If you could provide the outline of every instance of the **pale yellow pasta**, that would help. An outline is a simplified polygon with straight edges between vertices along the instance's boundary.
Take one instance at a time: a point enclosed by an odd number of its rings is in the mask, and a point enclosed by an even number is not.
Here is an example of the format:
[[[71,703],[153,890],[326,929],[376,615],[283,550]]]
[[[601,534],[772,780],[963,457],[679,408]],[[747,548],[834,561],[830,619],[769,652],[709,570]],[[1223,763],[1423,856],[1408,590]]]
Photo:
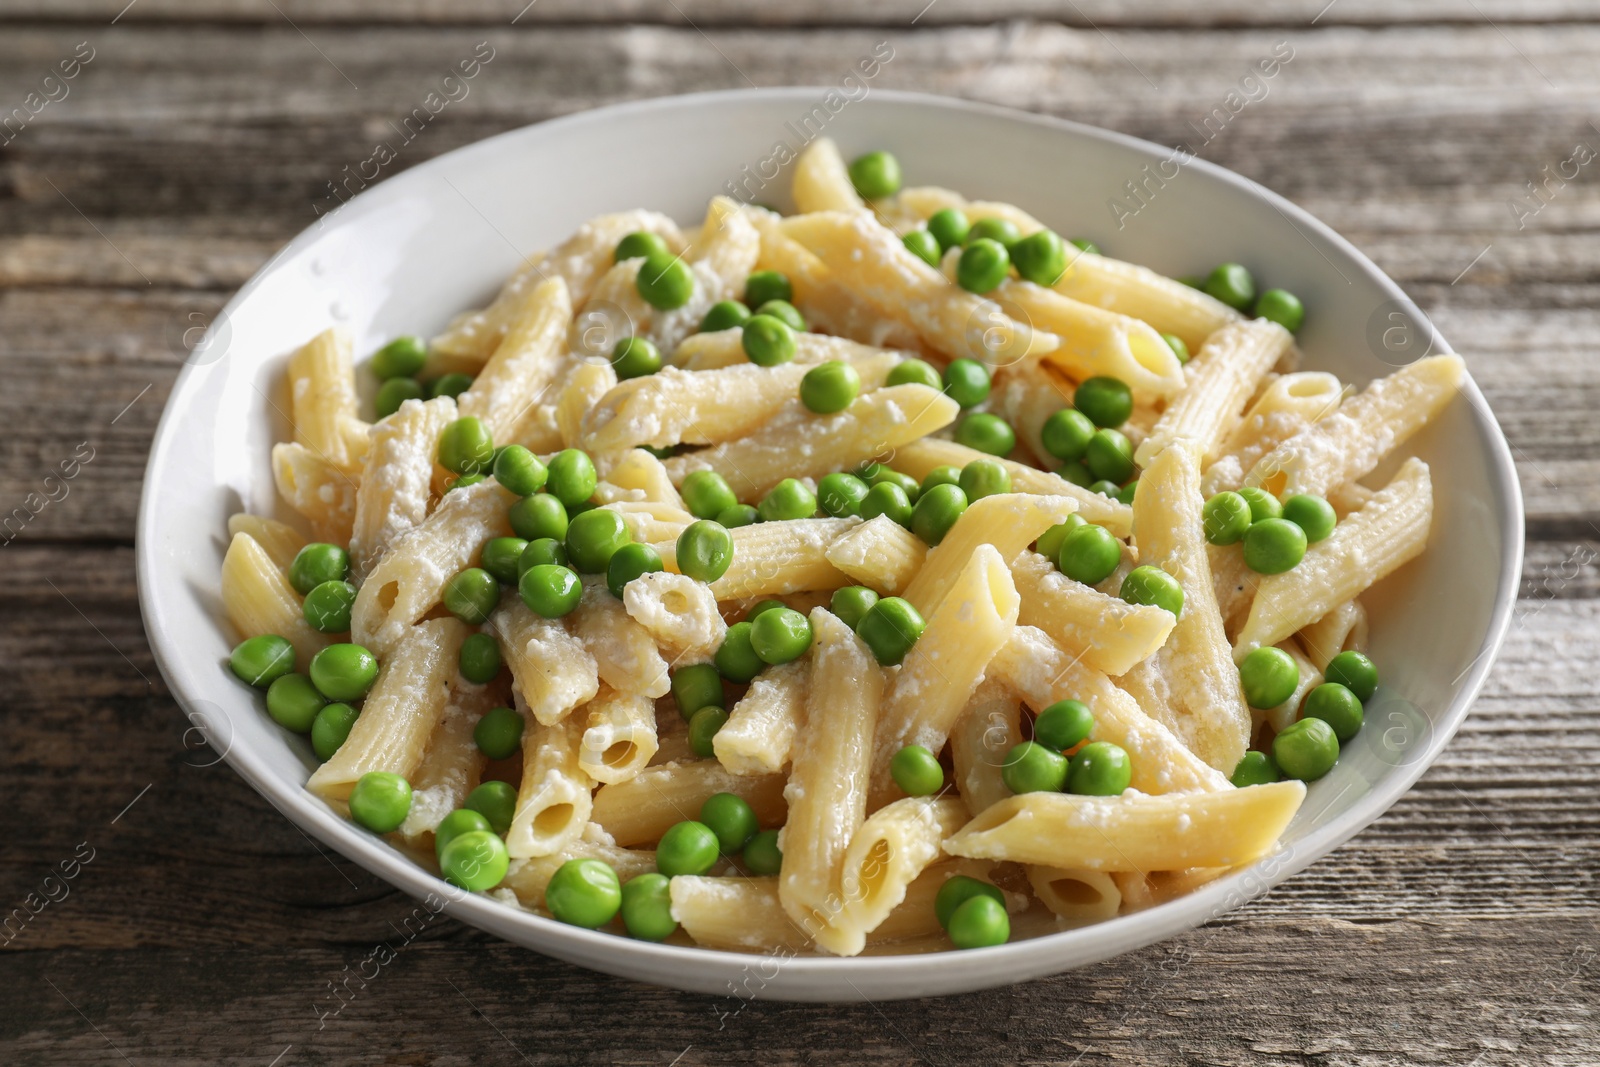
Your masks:
[[[1102,921],[1115,917],[1121,908],[1122,895],[1111,875],[1105,872],[1081,868],[1073,869],[1029,865],[1026,869],[1029,883],[1038,899],[1057,916],[1075,925]]]
[[[1219,792],[1149,796],[1131,792],[1111,798],[1039,791],[1018,795],[985,809],[945,842],[945,850],[953,855],[1071,869],[1142,872],[1203,867],[1230,867],[1254,861],[1270,852],[1304,799],[1306,784],[1295,779]]]
[[[727,571],[709,587],[719,602],[759,596],[777,596],[798,591],[835,589],[851,584],[851,579],[828,560],[827,552],[837,539],[861,524],[858,518],[816,518],[766,522],[730,529],[734,557]],[[668,570],[677,571],[676,543],[664,542],[653,545]]]
[[[784,797],[785,780],[781,775],[738,776],[721,766],[716,760],[697,760],[649,767],[627,781],[603,786],[595,793],[591,818],[621,845],[629,847],[657,842],[665,831],[680,821],[696,819],[704,800],[719,792],[733,793],[750,804],[762,826],[775,827],[784,823],[786,807]]]
[[[864,209],[865,203],[855,190],[844,161],[835,143],[828,137],[819,137],[806,147],[797,158],[792,183],[792,194],[798,211],[803,212]]]
[[[655,853],[650,850],[625,849],[605,840],[589,840],[589,832],[593,828],[592,823],[583,836],[551,855],[513,860],[501,885],[514,893],[519,904],[527,908],[544,907],[545,892],[550,880],[564,863],[576,859],[594,859],[605,863],[615,871],[622,882],[656,870]]]
[[[804,728],[811,666],[809,658],[802,658],[762,671],[730,709],[727,721],[712,739],[716,759],[730,772],[743,776],[778,774],[787,767],[797,733]]]
[[[951,731],[949,740],[954,772],[954,783],[970,813],[974,814],[1012,794],[1001,774],[1007,753],[1024,739],[1021,730],[1021,705],[1017,697],[997,682],[985,681],[973,695]]]
[[[929,551],[925,563],[905,590],[904,597],[927,618],[955,584],[972,555],[983,545],[993,546],[1002,565],[1006,565],[1041,534],[1075,512],[1075,501],[1065,497],[1041,497],[1018,493],[991,495],[974,502],[960,515],[937,546]]]
[[[585,580],[579,604],[569,617],[571,632],[593,658],[601,681],[619,691],[655,697],[663,696],[669,691],[670,682],[667,666],[649,632],[629,615],[622,601],[610,593],[603,578]]]
[[[719,612],[715,595],[707,585],[679,574],[663,571],[643,575],[624,586],[623,605],[629,616],[642,627],[676,665],[708,661],[722,644],[727,627]]]
[[[697,944],[709,948],[736,951],[771,953],[777,951],[797,952],[810,947],[811,940],[801,926],[789,917],[780,902],[777,877],[731,877],[677,876],[670,881],[671,915]]]
[[[598,498],[604,503],[636,502],[656,504],[684,511],[685,505],[660,459],[643,449],[629,449],[605,465],[602,475],[603,480],[597,491]]]
[[[522,740],[523,769],[512,822],[505,836],[506,849],[513,858],[552,855],[575,842],[590,819],[593,783],[581,764],[582,740],[587,727],[587,716],[575,714],[553,725],[527,723]]]
[[[560,621],[541,618],[528,609],[519,597],[505,597],[491,620],[491,628],[498,637],[504,661],[514,678],[514,688],[535,720],[542,725],[553,725],[563,720],[579,706],[594,698],[598,694],[599,674],[595,656]]]
[[[1212,573],[1213,588],[1226,633],[1233,638],[1242,626],[1261,577],[1244,563],[1242,550],[1239,545],[1219,546],[1207,544],[1207,555]]]
[[[903,359],[904,353],[890,351],[885,347],[822,333],[808,331],[794,333],[795,351],[792,363],[810,365],[836,360],[852,364],[862,376],[864,389],[871,381],[881,385],[887,355]],[[708,371],[750,365],[742,343],[742,330],[737,327],[723,330],[696,334],[685,339],[673,352],[672,365],[684,371]]]
[[[855,582],[867,586],[884,595],[896,595],[904,591],[922,567],[928,552],[927,544],[886,515],[879,515],[843,533],[824,551],[827,561]]]
[[[1067,577],[1049,560],[1035,552],[1024,550],[1013,560],[1011,568],[1022,604],[1018,622],[1044,630],[1061,648],[1081,657],[1085,664],[1115,678],[1155,653],[1165,643],[1175,624],[1175,616],[1157,606],[1131,604]]]
[[[554,276],[535,285],[511,318],[508,331],[467,389],[456,400],[462,417],[478,417],[494,441],[504,441],[533,404],[544,399],[566,354],[565,335],[574,310],[565,281]]]
[[[519,444],[537,454],[543,455],[561,450],[564,446],[557,418],[557,406],[553,403],[540,402],[530,406],[511,432],[506,443]]]
[[[459,415],[455,400],[445,395],[426,401],[406,400],[397,412],[372,426],[371,440],[356,496],[353,526],[349,544],[351,569],[356,581],[362,580],[398,537],[423,522],[428,514],[441,434]]]
[[[1298,641],[1319,671],[1324,671],[1334,656],[1345,650],[1365,651],[1368,631],[1367,614],[1359,599],[1352,599],[1339,605],[1317,620],[1303,627],[1298,633]]]
[[[654,699],[640,694],[606,690],[588,705],[588,720],[580,745],[579,766],[594,782],[609,783],[624,781],[637,775],[653,758],[658,748]]]
[[[1074,300],[1054,290],[1014,278],[1002,283],[993,295],[1010,316],[1060,338],[1060,346],[1037,353],[1039,358],[1079,381],[1096,376],[1114,376],[1125,383],[1138,401],[1169,399],[1185,387],[1185,369],[1170,346],[1152,326],[1142,320]]]
[[[332,465],[346,471],[359,468],[366,442],[366,425],[358,416],[358,403],[354,380],[351,337],[343,329],[331,328],[318,335],[294,353],[289,360],[288,375],[295,440]]]
[[[1221,446],[1221,454],[1206,469],[1202,487],[1208,496],[1227,490],[1235,490],[1243,484],[1244,476],[1262,457],[1306,427],[1337,410],[1345,388],[1334,375],[1323,372],[1297,372],[1279,376],[1259,396]]]
[[[678,505],[649,502],[621,501],[602,505],[605,509],[614,511],[621,515],[627,527],[631,540],[645,544],[667,540],[674,540],[694,521],[694,516]]]
[[[905,899],[909,885],[942,855],[942,842],[969,819],[965,806],[958,798],[906,797],[881,808],[865,820],[852,837],[842,865],[843,909],[830,925],[837,934],[838,954],[851,955],[865,947],[867,934],[878,928]]]
[[[344,470],[334,465],[306,446],[295,441],[275,444],[271,452],[271,462],[276,489],[283,500],[310,522],[317,540],[347,545],[352,534],[358,488],[358,473]]]
[[[460,647],[468,632],[466,625],[453,618],[433,619],[409,628],[382,663],[377,680],[363,702],[361,710],[346,740],[329,760],[321,765],[308,779],[306,787],[328,801],[347,801],[356,782],[366,773],[382,770],[409,778],[421,762],[427,745],[448,705],[451,681],[456,675]]]
[[[240,533],[246,534],[256,541],[276,566],[286,571],[301,548],[305,546],[306,540],[299,532],[287,524],[263,517],[241,512],[229,517],[227,528],[230,537]]]
[[[1051,467],[1059,463],[1043,445],[1042,432],[1045,423],[1062,408],[1070,406],[1074,386],[1060,374],[1041,362],[1019,364],[1004,368],[995,374],[989,402],[989,410],[1002,416],[1013,428],[1020,444],[1040,466]]]
[[[582,438],[582,420],[591,407],[617,385],[617,378],[614,370],[609,362],[580,361],[572,364],[556,395],[555,418],[564,447],[578,447]]]
[[[232,536],[222,564],[220,586],[224,612],[242,639],[269,634],[284,637],[294,649],[297,666],[303,671],[313,656],[330,642],[332,638],[313,629],[304,618],[300,597],[290,584],[283,570],[249,533],[239,532]]]
[[[474,730],[481,716],[496,704],[491,687],[468,682],[458,674],[450,682],[445,710],[428,741],[422,760],[409,780],[412,787],[412,803],[399,831],[413,847],[425,847],[423,836],[433,833],[445,816],[464,805],[469,793],[478,785],[487,760],[475,741]]]

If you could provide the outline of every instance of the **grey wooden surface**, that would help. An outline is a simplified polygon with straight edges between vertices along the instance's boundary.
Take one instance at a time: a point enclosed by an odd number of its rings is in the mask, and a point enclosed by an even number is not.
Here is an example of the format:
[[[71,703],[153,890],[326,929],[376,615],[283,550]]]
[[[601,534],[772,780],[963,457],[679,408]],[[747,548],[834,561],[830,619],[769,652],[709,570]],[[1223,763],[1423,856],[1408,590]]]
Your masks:
[[[949,0],[769,5],[723,0],[399,0],[0,0],[0,121],[85,41],[95,57],[0,152],[0,512],[16,506],[86,441],[95,457],[0,553],[0,803],[0,911],[24,908],[62,863],[79,863],[67,891],[0,939],[0,1062],[24,1064],[894,1063],[1587,1065],[1600,1062],[1600,700],[1594,680],[1600,624],[1600,241],[1600,159],[1520,218],[1510,204],[1582,144],[1600,150],[1600,4],[1544,0],[1275,0],[1217,4]],[[1164,944],[1058,978],[933,1002],[796,1006],[682,994],[593,975],[438,919],[333,1017],[328,985],[396,931],[414,904],[303,837],[190,733],[153,665],[136,605],[131,546],[144,456],[191,330],[312,217],[321,186],[426,91],[436,70],[488,39],[497,60],[401,162],[410,164],[508,128],[618,100],[709,88],[827,82],[843,57],[880,38],[897,48],[878,83],[1024,107],[1171,143],[1277,40],[1293,44],[1294,62],[1204,156],[1265,183],[1339,228],[1414,295],[1467,360],[1513,445],[1528,504],[1530,542],[1518,619],[1482,699],[1439,763],[1377,824],[1258,903]]]

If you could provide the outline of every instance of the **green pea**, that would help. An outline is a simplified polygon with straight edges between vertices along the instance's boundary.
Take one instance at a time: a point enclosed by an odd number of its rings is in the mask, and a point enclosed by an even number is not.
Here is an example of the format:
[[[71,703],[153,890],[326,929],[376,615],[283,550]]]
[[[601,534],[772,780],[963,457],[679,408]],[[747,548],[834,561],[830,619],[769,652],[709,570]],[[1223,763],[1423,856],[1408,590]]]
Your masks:
[[[809,622],[802,613],[786,607],[766,611],[751,621],[751,646],[763,663],[775,665],[790,662],[800,657],[811,647],[812,633]]]
[[[509,854],[503,838],[491,832],[479,830],[457,834],[438,854],[441,872],[448,882],[468,891],[481,892],[493,888],[503,880],[509,868]]]
[[[308,667],[309,676],[318,691],[331,701],[353,701],[365,696],[376,680],[378,672],[378,660],[368,649],[353,643],[340,643],[327,646],[314,655]]]
[[[790,478],[784,480],[770,490],[760,502],[758,510],[762,518],[767,521],[791,520],[811,517],[817,511],[817,498],[811,489],[796,479]]]
[[[732,855],[739,853],[755,836],[759,830],[757,817],[750,805],[744,799],[733,793],[719,792],[704,800],[699,812],[699,821],[715,834],[721,853]]]
[[[907,384],[921,384],[936,389],[942,388],[942,381],[938,370],[925,361],[918,359],[906,359],[892,368],[886,378],[886,385],[891,386]]]
[[[267,687],[266,704],[270,717],[281,726],[298,733],[306,733],[311,730],[317,714],[327,701],[306,675],[291,673],[280,676]]]
[[[908,796],[928,796],[938,793],[944,785],[944,772],[935,755],[928,748],[918,745],[903,746],[892,758],[890,765],[891,776],[898,787]]]
[[[1316,781],[1333,768],[1339,756],[1339,740],[1332,726],[1321,718],[1311,717],[1298,720],[1279,732],[1272,744],[1272,757],[1282,773],[1288,777],[1305,781]]]
[[[1256,750],[1249,750],[1243,756],[1230,777],[1230,783],[1239,788],[1279,781],[1281,777],[1280,771],[1270,755],[1264,752]]]
[[[796,307],[785,300],[769,300],[756,308],[754,315],[776,318],[795,332],[804,332],[809,328],[806,320]]]
[[[310,731],[313,749],[319,760],[326,761],[331,758],[348,737],[359,713],[347,703],[329,703],[319,709],[312,723]]]
[[[1274,288],[1264,291],[1255,302],[1254,315],[1278,323],[1291,333],[1297,332],[1303,323],[1305,311],[1302,302],[1295,296],[1286,290]]]
[[[1133,449],[1127,437],[1115,429],[1103,428],[1096,431],[1086,446],[1084,461],[1090,472],[1098,479],[1110,480],[1119,486],[1130,479],[1134,473]]]
[[[1206,539],[1211,544],[1221,546],[1234,544],[1242,540],[1252,521],[1252,510],[1249,501],[1239,493],[1224,491],[1213,496],[1206,501],[1202,509],[1203,526]]]
[[[1002,780],[1013,793],[1019,794],[1036,791],[1060,792],[1066,782],[1069,763],[1062,754],[1034,741],[1026,741],[1011,747],[1002,764]]]
[[[1041,429],[1041,438],[1046,451],[1056,458],[1065,461],[1074,461],[1082,458],[1096,430],[1095,425],[1085,413],[1072,408],[1063,408],[1050,416]]]
[[[1094,483],[1095,478],[1082,461],[1073,461],[1063,464],[1056,472],[1057,476],[1071,484],[1086,488]]]
[[[1184,601],[1183,591],[1177,579],[1152,564],[1134,568],[1123,581],[1119,595],[1125,602],[1142,605],[1152,605],[1163,608],[1176,616],[1181,615]]]
[[[919,495],[939,485],[953,485],[959,487],[960,483],[962,468],[951,464],[946,464],[933,469],[924,477],[919,487]]]
[[[249,638],[237,645],[230,656],[229,665],[233,673],[241,680],[254,687],[264,688],[293,671],[295,656],[292,645],[283,637],[271,633]]]
[[[870,520],[881,515],[888,515],[896,524],[909,528],[913,518],[913,507],[904,489],[894,482],[884,481],[872,486],[862,501],[859,510],[860,518]]]
[[[1089,487],[1090,491],[1114,499],[1118,498],[1121,490],[1116,482],[1104,479],[1092,483]]]
[[[954,875],[943,883],[936,894],[934,907],[936,918],[941,927],[948,928],[955,911],[967,901],[977,897],[988,898],[1004,907],[1004,896],[1002,891],[992,884],[964,875]]]
[[[782,855],[778,842],[780,833],[776,830],[765,830],[754,835],[744,849],[742,855],[743,863],[753,875],[776,875],[780,873],[782,864]]]
[[[467,797],[464,808],[478,812],[487,819],[493,832],[502,836],[509,830],[515,811],[517,790],[507,782],[491,779],[480,784]]]
[[[969,358],[961,358],[951,362],[943,374],[943,390],[963,408],[970,408],[983,402],[989,395],[991,387],[991,376],[984,364]]]
[[[741,345],[751,363],[763,366],[774,366],[791,361],[794,357],[796,346],[794,333],[786,323],[772,316],[756,314],[742,328]]]
[[[901,169],[896,157],[885,151],[878,150],[858,157],[850,163],[848,170],[851,182],[859,195],[868,200],[876,200],[894,195],[901,187]]]
[[[1130,388],[1119,379],[1109,376],[1096,376],[1088,379],[1078,386],[1074,395],[1074,406],[1098,426],[1112,428],[1120,426],[1127,421],[1132,412],[1133,400]]]
[[[521,558],[529,543],[518,537],[497,537],[485,542],[480,554],[480,566],[500,583],[515,584],[519,576]]]
[[[412,788],[405,778],[392,772],[370,771],[356,781],[348,800],[349,810],[354,821],[365,828],[377,833],[388,833],[397,829],[404,821],[410,809],[412,800]]]
[[[1237,491],[1249,504],[1252,523],[1271,518],[1281,518],[1283,513],[1281,504],[1276,497],[1264,489],[1257,487],[1246,487]]]
[[[626,522],[619,513],[608,509],[596,509],[584,512],[573,519],[567,531],[566,544],[568,555],[574,569],[580,573],[603,574],[617,550],[632,540]]]
[[[686,721],[690,720],[694,713],[707,706],[725,707],[726,703],[721,677],[713,664],[697,664],[677,670],[671,677],[671,691],[681,716]]]
[[[678,924],[671,914],[670,879],[662,874],[653,872],[636,876],[620,886],[620,912],[629,935],[637,939],[655,942],[663,940],[678,929]]]
[[[853,475],[841,471],[825,475],[819,482],[817,495],[820,507],[828,514],[835,517],[858,516],[860,505],[869,491],[867,484]]]
[[[961,252],[956,271],[957,281],[962,288],[979,295],[988,293],[1005,281],[1010,268],[1010,261],[1005,245],[988,238],[979,238],[969,242]]]
[[[858,635],[873,653],[879,664],[886,666],[899,664],[923,633],[926,623],[918,610],[910,602],[898,597],[886,597],[879,600],[866,611],[856,628]]]
[[[1007,468],[998,460],[980,459],[969,462],[962,471],[959,483],[968,500],[973,502],[988,496],[1003,494],[1011,492],[1011,477]]]
[[[511,506],[508,513],[509,522],[517,536],[531,543],[543,539],[564,540],[569,526],[568,512],[559,499],[549,493],[541,493],[521,499]]]
[[[606,570],[607,587],[616,598],[621,599],[625,585],[644,574],[664,571],[664,566],[660,554],[649,544],[630,543],[622,545],[612,556]]]
[[[543,463],[527,448],[513,444],[498,450],[493,466],[493,473],[496,481],[513,493],[525,497],[533,496],[548,483],[549,472]]]
[[[609,923],[620,909],[622,898],[621,886],[615,870],[603,861],[590,858],[566,860],[547,884],[545,897],[546,907],[558,921],[583,928],[594,929]]]
[[[1323,497],[1301,494],[1292,496],[1283,501],[1283,519],[1300,527],[1308,543],[1315,543],[1324,539],[1332,533],[1337,523],[1337,516],[1331,505]]]
[[[1067,520],[1050,528],[1037,539],[1034,550],[1054,562],[1059,560],[1060,551],[1068,534],[1086,523],[1081,516],[1074,514],[1068,516]]]
[[[684,875],[697,876],[706,874],[715,866],[720,850],[720,845],[716,834],[705,823],[686,819],[672,826],[662,836],[656,848],[656,864],[659,872],[669,877]]]
[[[967,239],[971,225],[967,217],[961,210],[954,208],[946,208],[934,213],[927,221],[927,231],[934,236],[943,250],[963,245]]]
[[[703,333],[710,333],[743,326],[751,316],[751,311],[745,304],[736,300],[724,300],[713,304],[700,323],[699,330]]]
[[[1299,683],[1299,668],[1293,657],[1281,649],[1271,646],[1255,648],[1239,665],[1241,685],[1249,707],[1260,709],[1275,708],[1289,700]]]
[[[428,357],[427,344],[418,336],[401,336],[391,341],[380,349],[370,358],[369,367],[375,376],[381,380],[390,380],[398,378],[412,378],[423,369]]]
[[[436,398],[446,396],[454,398],[458,397],[473,385],[473,376],[458,372],[453,372],[444,375],[433,381],[429,389],[429,397]]]
[[[682,496],[689,511],[699,519],[712,519],[722,511],[737,504],[737,497],[721,475],[712,470],[700,470],[689,473],[685,478],[682,487]]]
[[[485,684],[497,677],[502,665],[502,659],[498,644],[493,634],[479,632],[469,635],[462,644],[458,659],[460,674],[469,681],[476,684]]]
[[[578,575],[566,567],[552,564],[540,564],[527,569],[520,578],[518,585],[519,595],[529,609],[544,618],[553,619],[567,615],[576,608],[581,598],[582,586]]]
[[[380,420],[397,412],[406,400],[423,400],[426,396],[426,391],[420,382],[413,378],[401,377],[386,380],[377,389],[374,399],[375,417]]]
[[[653,374],[660,370],[663,364],[662,356],[657,346],[646,338],[636,336],[622,339],[613,349],[612,362],[613,368],[619,380],[626,380]]]
[[[325,543],[311,543],[301,548],[292,561],[288,571],[289,583],[303,596],[309,593],[313,588],[326,582],[346,580],[349,569],[349,556],[345,550],[334,545]]]
[[[499,584],[493,576],[481,568],[469,568],[460,572],[450,579],[443,591],[442,602],[446,609],[463,621],[475,625],[485,623],[498,605],[500,594]]]
[[[447,426],[441,434],[438,451],[438,459],[441,465],[458,474],[472,474],[487,471],[494,457],[494,445],[489,433],[477,417],[467,416],[456,420]]]
[[[1009,252],[1020,276],[1026,280],[1042,286],[1052,286],[1064,274],[1067,264],[1067,257],[1062,240],[1055,232],[1045,229],[1023,238],[1010,247]]]
[[[691,524],[680,533],[676,543],[676,558],[679,571],[689,577],[709,584],[721,578],[726,573],[734,558],[733,541],[726,528],[714,521],[701,519]]]
[[[862,618],[879,599],[879,595],[871,589],[864,586],[847,586],[834,591],[830,601],[830,611],[853,630],[857,628]]]
[[[1352,740],[1361,729],[1364,718],[1362,703],[1356,694],[1344,685],[1334,682],[1325,682],[1311,690],[1301,710],[1302,717],[1323,720],[1329,724],[1341,744]]]
[[[1094,719],[1091,709],[1086,705],[1076,700],[1066,699],[1051,704],[1040,712],[1034,723],[1034,737],[1038,743],[1050,749],[1063,752],[1074,747],[1088,738],[1094,726]]]
[[[719,512],[715,518],[716,522],[730,530],[736,528],[752,525],[760,520],[758,509],[752,505],[736,504]]]
[[[1244,538],[1243,558],[1249,569],[1262,574],[1277,574],[1293,569],[1304,557],[1308,541],[1304,533],[1296,524],[1280,518],[1270,518],[1253,523]]]
[[[334,634],[348,632],[351,625],[351,613],[358,591],[353,584],[343,581],[327,581],[316,586],[305,596],[302,606],[302,614],[308,624],[318,632]]]
[[[1134,502],[1140,480],[1136,479],[1129,482],[1125,485],[1115,494],[1115,498],[1121,503],[1131,506]]]
[[[985,948],[1005,944],[1010,938],[1009,917],[1004,906],[985,896],[979,896],[965,902],[952,914],[948,930],[952,944],[959,949]]]
[[[1070,531],[1062,542],[1057,558],[1058,569],[1068,577],[1088,585],[1098,585],[1114,572],[1121,561],[1122,543],[1105,528],[1094,524],[1086,524]]]
[[[1163,339],[1176,356],[1180,365],[1188,363],[1190,357],[1190,353],[1183,339],[1173,334],[1161,334]]]
[[[1352,691],[1363,704],[1372,698],[1378,684],[1378,674],[1375,665],[1371,659],[1359,651],[1348,650],[1339,653],[1330,660],[1323,674],[1327,682],[1340,684]]]
[[[919,229],[908,232],[902,238],[903,246],[928,265],[935,267],[939,266],[942,251],[939,241],[926,230]]]
[[[668,252],[656,251],[645,256],[635,280],[636,289],[641,297],[652,306],[660,310],[674,310],[688,303],[694,292],[695,280],[691,269],[683,259]]]
[[[1092,241],[1084,238],[1074,238],[1068,242],[1081,252],[1098,255],[1102,254],[1100,247]]]
[[[598,483],[598,476],[591,458],[583,451],[569,448],[558,453],[550,460],[546,490],[568,509],[588,501],[593,495]]]
[[[844,410],[855,400],[860,391],[861,381],[859,374],[850,363],[835,360],[822,363],[806,373],[802,380],[799,395],[805,407],[818,414],[831,414]]]
[[[751,622],[740,622],[728,627],[724,640],[714,657],[714,665],[723,678],[740,684],[750,682],[766,665],[753,649],[751,641]]]
[[[670,255],[670,249],[663,238],[654,233],[646,231],[634,231],[624,236],[618,243],[614,252],[614,262],[621,262],[628,259],[639,258],[647,258],[652,255]]]
[[[931,488],[921,496],[912,511],[910,529],[929,546],[937,546],[968,507],[968,498],[962,487],[948,484],[940,484]]]
[[[491,709],[480,718],[474,730],[474,740],[479,750],[489,759],[496,760],[509,758],[520,749],[525,725],[523,716],[513,709],[504,706]]]
[[[546,565],[569,567],[569,559],[564,540],[559,540],[549,537],[543,537],[528,542],[519,557],[517,566],[519,583],[522,575],[535,566]]]
[[[1249,270],[1237,263],[1225,263],[1214,268],[1205,280],[1203,291],[1225,304],[1242,312],[1250,307],[1256,296],[1255,282]]]
[[[1004,457],[1015,448],[1016,440],[1014,431],[1005,420],[993,413],[968,413],[956,426],[954,437],[958,444],[993,455]]]
[[[793,301],[794,293],[790,280],[781,272],[769,270],[752,272],[747,278],[744,294],[744,303],[753,309],[772,300]]]
[[[1008,220],[996,217],[977,219],[970,227],[964,244],[969,246],[979,240],[992,240],[1007,248],[1021,240],[1021,233],[1017,226]]]
[[[493,833],[492,829],[488,820],[479,812],[466,808],[458,808],[446,815],[434,830],[436,855],[442,854],[451,841],[464,834],[474,832]]]
[[[920,484],[915,478],[881,464],[874,464],[873,469],[867,480],[870,486],[886,482],[899,486],[906,494],[908,501],[914,504],[920,496],[921,490]]]
[[[1067,791],[1077,795],[1115,796],[1125,792],[1131,781],[1131,762],[1126,751],[1112,742],[1094,741],[1085,745],[1072,757],[1066,783]]]
[[[767,612],[789,607],[782,600],[768,598],[761,601],[747,611],[744,620],[752,623],[761,615]]]

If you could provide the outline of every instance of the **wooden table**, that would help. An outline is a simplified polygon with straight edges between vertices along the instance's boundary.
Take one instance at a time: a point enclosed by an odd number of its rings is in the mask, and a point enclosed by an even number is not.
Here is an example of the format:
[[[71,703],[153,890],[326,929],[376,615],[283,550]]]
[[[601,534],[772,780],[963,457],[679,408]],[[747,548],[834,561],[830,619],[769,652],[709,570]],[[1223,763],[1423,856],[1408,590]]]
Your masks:
[[[58,97],[0,134],[0,513],[35,493],[57,495],[1,547],[0,671],[4,674],[0,907],[58,896],[0,941],[0,1061],[11,1064],[899,1063],[1470,1065],[1600,1063],[1600,722],[1595,684],[1600,496],[1600,159],[1560,169],[1579,146],[1600,151],[1600,7],[1575,0],[1223,0],[1209,4],[1067,0],[757,3],[716,0],[75,0],[0,1],[0,123],[36,89]],[[1202,153],[1283,193],[1342,231],[1416,296],[1465,356],[1511,441],[1527,496],[1529,545],[1519,616],[1482,699],[1439,763],[1375,826],[1259,903],[1164,944],[1052,980],[930,1002],[794,1006],[681,994],[596,976],[438,919],[332,1016],[331,985],[396,931],[414,903],[299,833],[197,741],[155,670],[136,603],[131,544],[145,454],[188,338],[284,242],[313,220],[312,203],[480,40],[497,50],[494,65],[406,150],[396,169],[504,130],[612,101],[711,88],[831,81],[841,60],[888,39],[896,54],[877,82],[1035,109],[1173,144],[1280,40],[1295,54],[1269,90]],[[61,463],[89,452],[73,480],[48,479]],[[42,84],[58,63],[78,58],[73,80]]]

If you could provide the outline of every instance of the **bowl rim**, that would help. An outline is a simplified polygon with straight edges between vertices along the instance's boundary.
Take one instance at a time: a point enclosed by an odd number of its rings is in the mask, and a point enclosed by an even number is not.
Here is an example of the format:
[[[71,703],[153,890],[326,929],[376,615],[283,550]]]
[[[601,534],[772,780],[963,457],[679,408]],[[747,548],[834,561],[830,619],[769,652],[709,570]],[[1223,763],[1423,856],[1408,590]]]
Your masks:
[[[958,954],[964,979],[953,982],[932,978],[925,955],[784,956],[781,966],[802,978],[838,977],[862,1000],[868,997],[850,979],[939,987],[934,992],[873,992],[880,999],[971,992],[1087,965],[1164,940],[1257,898],[1363,830],[1405,794],[1449,742],[1482,689],[1513,619],[1524,551],[1523,499],[1508,443],[1469,372],[1461,387],[1486,442],[1489,484],[1503,505],[1498,515],[1503,548],[1489,629],[1451,705],[1442,712],[1421,754],[1396,767],[1342,815],[1311,832],[1292,847],[1155,907],[1094,924]],[[496,934],[504,923],[525,927],[538,951],[587,967],[621,975],[629,958],[652,961],[657,974],[713,969],[736,974],[768,956],[640,941],[573,926],[455,889],[395,848],[338,816],[299,784],[286,783],[252,752],[230,744],[221,756],[264,798],[300,828],[414,899],[445,897],[442,909],[464,922]],[[174,408],[202,367],[189,363],[176,378],[150,449],[137,517],[135,550],[139,599],[152,654],[177,704],[197,722],[198,663],[167,638],[166,590],[157,573],[160,517],[154,487],[170,461],[178,424]],[[383,195],[534,131],[608,122],[619,116],[716,104],[816,99],[826,85],[717,90],[620,102],[522,126],[436,156],[371,187],[350,201]],[[1051,134],[1104,141],[1157,160],[1170,154],[1171,148],[1115,131],[1003,106],[919,92],[877,89],[862,103],[963,112],[1037,127]],[[1351,243],[1302,208],[1252,180],[1196,157],[1187,164],[1272,206],[1299,227],[1322,237],[1419,324],[1428,319],[1402,289]],[[310,224],[253,274],[215,317],[213,329],[254,296],[279,260],[315,243],[327,215]],[[772,983],[740,999],[820,999],[813,993]],[[1264,880],[1256,872],[1275,856],[1283,860]],[[829,994],[828,999],[853,1000],[849,994]],[[1435,330],[1441,352],[1451,350]]]

